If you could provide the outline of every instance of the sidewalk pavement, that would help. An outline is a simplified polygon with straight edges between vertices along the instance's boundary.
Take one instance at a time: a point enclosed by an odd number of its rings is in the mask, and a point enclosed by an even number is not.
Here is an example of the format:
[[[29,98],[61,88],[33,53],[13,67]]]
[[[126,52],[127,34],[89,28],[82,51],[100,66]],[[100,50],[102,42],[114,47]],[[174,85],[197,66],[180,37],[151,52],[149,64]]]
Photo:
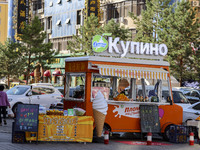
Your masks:
[[[7,125],[4,125],[0,126],[0,150],[39,150],[37,149],[46,150],[81,150],[109,150],[113,149],[118,150],[144,150],[148,149],[149,150],[158,150],[162,149],[169,150],[179,150],[177,149],[185,150],[189,150],[187,149],[194,150],[199,150],[200,147],[197,143],[193,146],[189,146],[189,144],[188,143],[182,144],[174,144],[172,142],[170,146],[155,146],[137,145],[133,145],[123,144],[115,141],[127,140],[131,141],[135,140],[133,138],[123,139],[113,139],[108,142],[110,143],[106,145],[102,143],[90,143],[70,142],[38,142],[38,144],[34,142],[30,143],[22,143],[24,144],[16,143],[12,143],[12,122],[14,122],[14,119],[7,119]]]
[[[7,120],[7,125],[4,125],[2,121],[2,126],[0,126],[0,133],[12,133],[12,122],[14,122],[14,119],[8,119],[7,117],[6,122]]]

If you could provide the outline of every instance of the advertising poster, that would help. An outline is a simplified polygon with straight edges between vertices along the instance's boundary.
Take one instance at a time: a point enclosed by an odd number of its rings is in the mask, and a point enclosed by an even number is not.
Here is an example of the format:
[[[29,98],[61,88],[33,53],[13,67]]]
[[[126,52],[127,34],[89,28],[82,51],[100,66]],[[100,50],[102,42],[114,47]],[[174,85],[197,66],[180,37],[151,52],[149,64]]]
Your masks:
[[[100,0],[86,0],[85,4],[86,8],[86,12],[87,16],[92,16],[90,15],[97,16],[100,20]]]

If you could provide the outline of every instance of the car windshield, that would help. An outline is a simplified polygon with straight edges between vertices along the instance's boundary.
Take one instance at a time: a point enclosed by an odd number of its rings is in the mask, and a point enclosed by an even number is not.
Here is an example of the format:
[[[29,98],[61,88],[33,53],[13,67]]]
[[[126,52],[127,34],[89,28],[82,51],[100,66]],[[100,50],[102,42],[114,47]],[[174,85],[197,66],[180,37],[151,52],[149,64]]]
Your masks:
[[[178,91],[172,91],[173,95],[174,104],[175,103],[189,103],[188,99],[184,96],[182,92]],[[169,96],[169,92],[167,91],[163,91],[162,94],[165,99],[167,99],[167,96]]]
[[[6,92],[8,96],[9,95],[22,95],[30,88],[26,87],[14,87],[12,88]]]
[[[177,103],[189,103],[188,99],[184,96],[182,92],[178,91],[172,91],[173,95],[174,102]]]

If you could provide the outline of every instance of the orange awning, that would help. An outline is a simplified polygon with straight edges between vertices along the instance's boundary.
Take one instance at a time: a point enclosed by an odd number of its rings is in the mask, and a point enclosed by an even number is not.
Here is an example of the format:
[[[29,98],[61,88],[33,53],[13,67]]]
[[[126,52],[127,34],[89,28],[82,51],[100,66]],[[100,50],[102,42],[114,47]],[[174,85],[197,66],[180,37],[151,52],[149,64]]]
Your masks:
[[[55,76],[61,76],[61,71],[59,70],[55,70],[55,72],[54,70],[52,74]]]
[[[49,70],[47,70],[44,72],[44,76],[47,77],[51,76],[51,74]]]
[[[31,71],[30,76],[34,76],[34,72],[32,72]]]
[[[165,70],[161,68],[156,68],[138,67],[133,67],[123,66],[105,65],[98,65],[99,71],[100,74],[103,75],[116,76],[123,77],[136,78],[153,79],[158,79],[167,80],[167,78],[168,72]]]

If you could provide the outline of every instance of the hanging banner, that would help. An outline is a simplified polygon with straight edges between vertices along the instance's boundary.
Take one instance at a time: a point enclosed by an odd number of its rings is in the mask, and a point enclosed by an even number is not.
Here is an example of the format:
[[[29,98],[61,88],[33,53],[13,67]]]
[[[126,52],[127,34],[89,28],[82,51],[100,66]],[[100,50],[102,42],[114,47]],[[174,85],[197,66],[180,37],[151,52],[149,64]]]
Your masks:
[[[97,16],[100,20],[100,0],[86,0],[85,5],[86,5],[86,9],[87,17],[92,15]]]
[[[20,34],[22,34],[22,30],[24,29],[26,24],[28,24],[29,10],[29,0],[18,0],[18,11],[17,26],[17,32],[18,36]]]

